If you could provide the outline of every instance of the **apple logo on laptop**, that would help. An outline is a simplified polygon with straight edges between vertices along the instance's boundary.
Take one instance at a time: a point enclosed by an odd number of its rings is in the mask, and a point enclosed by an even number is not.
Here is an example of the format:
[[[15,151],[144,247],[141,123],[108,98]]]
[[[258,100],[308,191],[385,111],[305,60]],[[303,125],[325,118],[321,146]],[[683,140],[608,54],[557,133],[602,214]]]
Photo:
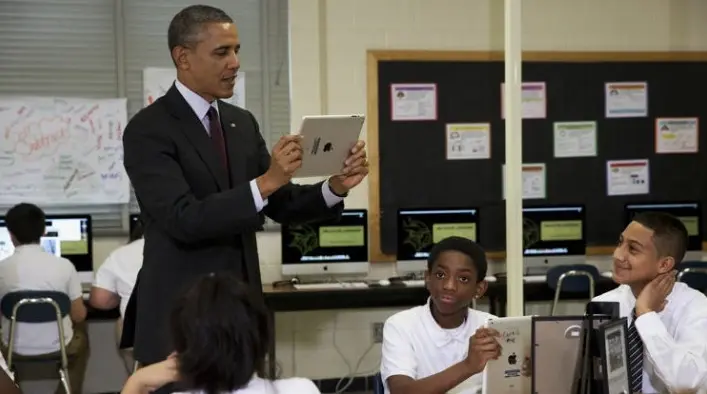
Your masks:
[[[517,357],[515,353],[512,353],[508,358],[508,363],[512,365],[515,365],[517,362]]]
[[[332,151],[333,147],[332,143],[330,142],[329,142],[324,145],[323,152],[328,152]]]

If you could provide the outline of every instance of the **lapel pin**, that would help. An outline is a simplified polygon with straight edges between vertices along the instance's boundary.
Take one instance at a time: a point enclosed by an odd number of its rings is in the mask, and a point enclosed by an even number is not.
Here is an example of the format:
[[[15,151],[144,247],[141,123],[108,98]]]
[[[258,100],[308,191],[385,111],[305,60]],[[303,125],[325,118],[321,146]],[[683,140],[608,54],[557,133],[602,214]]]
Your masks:
[[[234,123],[232,123],[229,125],[233,128],[237,127],[236,126]]]

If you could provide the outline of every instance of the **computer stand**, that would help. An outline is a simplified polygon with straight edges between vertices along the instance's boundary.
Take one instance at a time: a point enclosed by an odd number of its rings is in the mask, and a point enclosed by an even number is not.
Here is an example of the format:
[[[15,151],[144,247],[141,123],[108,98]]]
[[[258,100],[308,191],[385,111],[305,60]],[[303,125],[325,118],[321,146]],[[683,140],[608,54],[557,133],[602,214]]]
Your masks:
[[[606,316],[594,315],[586,315],[585,325],[583,332],[582,345],[579,369],[580,373],[578,381],[573,394],[604,394],[604,389],[602,383],[604,376],[601,366],[601,356],[600,349],[601,343],[598,330],[595,326],[595,318],[602,317],[606,318]]]

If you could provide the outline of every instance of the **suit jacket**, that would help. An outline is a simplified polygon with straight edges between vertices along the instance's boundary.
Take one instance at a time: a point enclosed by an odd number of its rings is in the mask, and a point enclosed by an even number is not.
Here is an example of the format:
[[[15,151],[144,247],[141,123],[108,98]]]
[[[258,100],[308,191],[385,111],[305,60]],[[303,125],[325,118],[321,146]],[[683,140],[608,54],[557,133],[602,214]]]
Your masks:
[[[261,212],[257,212],[249,182],[266,172],[270,163],[270,156],[256,120],[249,111],[222,102],[218,103],[221,122],[225,136],[230,168],[230,178],[219,160],[217,152],[201,121],[178,90],[173,86],[164,96],[142,110],[131,119],[124,132],[124,164],[136,194],[145,228],[144,260],[136,295],[135,359],[145,365],[163,360],[171,351],[168,320],[175,298],[200,276],[208,273],[226,270],[240,275],[257,289],[262,291],[255,233],[263,227],[264,214],[279,223],[314,221],[335,218],[343,209],[343,202],[328,208],[321,191],[322,184],[304,186],[288,184],[269,196],[268,203]]]

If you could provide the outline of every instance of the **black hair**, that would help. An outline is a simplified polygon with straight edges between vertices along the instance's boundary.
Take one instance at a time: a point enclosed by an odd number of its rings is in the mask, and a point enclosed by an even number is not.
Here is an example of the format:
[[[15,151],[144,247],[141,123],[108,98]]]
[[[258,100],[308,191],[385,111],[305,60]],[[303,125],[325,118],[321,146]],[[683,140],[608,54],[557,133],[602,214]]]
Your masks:
[[[187,390],[201,390],[208,394],[234,391],[245,387],[256,373],[263,373],[270,337],[270,327],[269,314],[261,294],[231,274],[219,273],[205,276],[199,279],[178,301],[171,317],[171,328],[172,338],[177,357],[180,378],[180,386]]]
[[[644,212],[636,215],[632,220],[652,230],[654,242],[659,256],[664,257],[672,257],[676,264],[680,263],[684,257],[686,252],[688,241],[688,232],[683,222],[673,215],[663,212]]]
[[[14,206],[7,211],[5,218],[7,229],[14,237],[20,245],[39,243],[42,236],[44,235],[46,227],[45,222],[45,214],[41,208],[33,204],[27,203],[21,203]]]
[[[452,236],[443,239],[432,247],[428,259],[428,270],[431,271],[442,253],[448,251],[456,251],[464,254],[469,257],[477,272],[477,281],[483,281],[487,272],[487,261],[485,252],[477,243],[467,238]]]
[[[141,220],[139,218],[135,223],[132,231],[130,234],[129,239],[129,243],[131,243],[143,237],[144,233],[144,227]]]
[[[174,16],[170,23],[168,30],[168,43],[170,54],[176,46],[190,47],[198,42],[198,36],[201,32],[203,25],[211,23],[234,23],[233,19],[224,11],[218,8],[206,5],[192,5],[183,9]]]

